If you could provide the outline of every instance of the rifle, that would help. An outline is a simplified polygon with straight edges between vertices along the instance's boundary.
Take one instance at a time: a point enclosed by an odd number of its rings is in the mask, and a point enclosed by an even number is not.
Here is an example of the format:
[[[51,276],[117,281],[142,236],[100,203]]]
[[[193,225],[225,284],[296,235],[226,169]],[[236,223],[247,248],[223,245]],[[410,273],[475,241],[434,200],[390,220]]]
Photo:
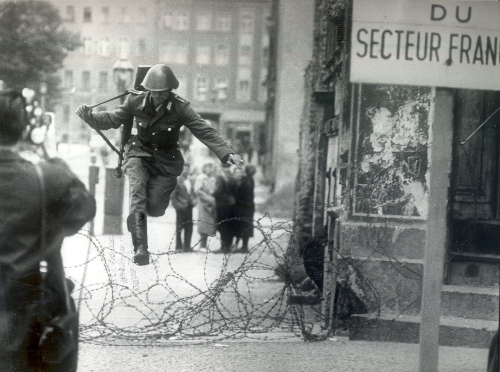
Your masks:
[[[118,154],[119,159],[117,168],[116,169],[116,173],[117,178],[122,178],[122,170],[124,147],[130,135],[131,131],[132,125],[125,125],[122,131],[122,135],[120,149],[119,151],[102,132],[100,129],[94,128],[94,129],[114,152]],[[132,90],[126,90],[125,92],[119,95],[107,100],[94,105],[89,108],[94,108],[98,106],[111,101],[125,96],[131,93]],[[126,127],[131,127],[128,129],[128,136],[124,142]]]
[[[121,135],[121,140],[119,156],[118,165],[116,169],[116,176],[119,178],[123,177],[122,176],[122,168],[123,160],[124,148],[130,137],[132,128],[132,123],[128,123],[130,124],[124,124],[123,127]]]
[[[119,151],[99,129],[95,128],[94,129],[114,152],[118,154],[119,159],[118,161],[118,165],[116,169],[116,173],[117,178],[122,178],[122,168],[123,160],[124,148],[130,137],[132,128],[132,123],[128,124],[124,124],[122,131],[120,148]],[[131,93],[141,93],[143,92],[134,89],[130,89],[119,95],[107,100],[94,105],[89,108],[93,108],[116,99],[123,97]]]

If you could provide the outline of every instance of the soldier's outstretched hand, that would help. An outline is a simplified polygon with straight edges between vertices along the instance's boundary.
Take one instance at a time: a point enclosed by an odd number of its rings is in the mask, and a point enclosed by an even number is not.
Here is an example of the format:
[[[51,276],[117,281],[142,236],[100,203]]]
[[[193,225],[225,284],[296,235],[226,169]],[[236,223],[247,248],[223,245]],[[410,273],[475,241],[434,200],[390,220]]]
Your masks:
[[[79,106],[76,112],[77,115],[88,124],[92,127],[94,123],[92,115],[92,108],[89,106],[84,104],[84,105]]]
[[[244,162],[240,155],[236,154],[230,154],[228,158],[228,163],[236,165],[240,170],[241,168],[241,167],[244,163]]]

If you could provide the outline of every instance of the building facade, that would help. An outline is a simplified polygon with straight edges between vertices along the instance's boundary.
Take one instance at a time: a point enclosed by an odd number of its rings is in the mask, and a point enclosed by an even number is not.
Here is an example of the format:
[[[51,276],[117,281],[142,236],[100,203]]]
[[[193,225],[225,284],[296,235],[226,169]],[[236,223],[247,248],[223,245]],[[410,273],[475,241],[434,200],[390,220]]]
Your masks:
[[[337,259],[335,266],[339,281],[351,287],[364,302],[370,315],[353,316],[350,337],[391,341],[418,342],[425,254],[426,249],[437,250],[445,256],[442,297],[442,313],[449,328],[443,328],[440,341],[444,345],[487,347],[494,331],[498,326],[498,295],[500,251],[499,157],[500,141],[499,92],[455,89],[446,93],[451,95],[451,107],[435,106],[441,101],[436,88],[398,85],[356,84],[349,82],[350,43],[352,20],[352,2],[347,0],[316,0],[314,57],[306,72],[305,84],[306,88],[304,113],[301,124],[299,177],[297,185],[295,236],[289,247],[290,254],[302,257],[307,264],[310,242],[320,241],[327,231],[335,231],[329,242],[334,245]],[[429,185],[443,190],[447,197],[438,201],[429,199]],[[432,132],[448,141],[443,148],[433,148],[434,158],[430,150],[433,145]],[[436,119],[436,110],[447,110],[450,126]],[[438,237],[428,233],[429,224],[443,224]],[[432,168],[430,159],[439,159],[439,153],[445,161]],[[465,142],[467,137],[486,121],[485,125]],[[435,220],[436,211],[443,212],[443,219]],[[440,184],[434,181],[442,174],[444,181]],[[463,319],[474,319],[474,325]],[[446,243],[433,245],[438,240]]]
[[[269,62],[269,44],[268,21],[270,14],[270,4],[264,0],[237,1],[221,0],[203,1],[199,0],[146,0],[139,3],[132,1],[81,1],[53,0],[65,22],[65,27],[79,35],[83,43],[82,47],[68,56],[60,73],[64,88],[64,98],[57,110],[60,137],[70,142],[89,142],[91,130],[73,113],[79,105],[85,103],[91,105],[107,100],[118,93],[112,67],[119,58],[128,58],[134,67],[162,63],[170,65],[181,84],[176,93],[190,101],[194,109],[213,124],[249,162],[256,164],[262,162],[271,145],[267,142],[268,130],[265,126],[265,105],[267,98],[266,82]],[[110,110],[120,102],[114,101],[97,107],[96,110]],[[194,155],[204,155],[203,150],[194,143]]]

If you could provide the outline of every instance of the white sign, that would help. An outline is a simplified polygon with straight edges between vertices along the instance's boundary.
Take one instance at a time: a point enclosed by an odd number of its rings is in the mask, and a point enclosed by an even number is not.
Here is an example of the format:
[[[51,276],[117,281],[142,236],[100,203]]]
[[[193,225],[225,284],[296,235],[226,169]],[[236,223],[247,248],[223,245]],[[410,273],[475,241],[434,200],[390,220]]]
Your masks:
[[[351,82],[386,84],[396,84],[494,90],[500,90],[500,3],[489,1],[432,2],[415,0],[354,0],[353,11],[353,26],[351,40]]]

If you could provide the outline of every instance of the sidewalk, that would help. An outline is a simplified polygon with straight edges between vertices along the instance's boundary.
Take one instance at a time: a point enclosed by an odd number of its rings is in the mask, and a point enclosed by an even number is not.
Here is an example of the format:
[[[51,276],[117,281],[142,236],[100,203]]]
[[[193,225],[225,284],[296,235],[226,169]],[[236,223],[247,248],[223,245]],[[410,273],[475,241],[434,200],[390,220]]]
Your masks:
[[[160,346],[138,347],[123,347],[80,344],[80,354],[79,371],[90,372],[113,371],[128,372],[142,372],[171,371],[175,372],[210,371],[253,372],[269,371],[278,372],[328,372],[332,371],[345,372],[418,372],[419,345],[412,344],[354,341],[343,338],[314,343],[305,342],[295,339],[286,338],[280,341],[231,341],[201,344],[188,344],[183,346],[182,341],[168,342]],[[440,347],[439,372],[479,372],[486,371],[488,349],[471,349],[447,347]]]

